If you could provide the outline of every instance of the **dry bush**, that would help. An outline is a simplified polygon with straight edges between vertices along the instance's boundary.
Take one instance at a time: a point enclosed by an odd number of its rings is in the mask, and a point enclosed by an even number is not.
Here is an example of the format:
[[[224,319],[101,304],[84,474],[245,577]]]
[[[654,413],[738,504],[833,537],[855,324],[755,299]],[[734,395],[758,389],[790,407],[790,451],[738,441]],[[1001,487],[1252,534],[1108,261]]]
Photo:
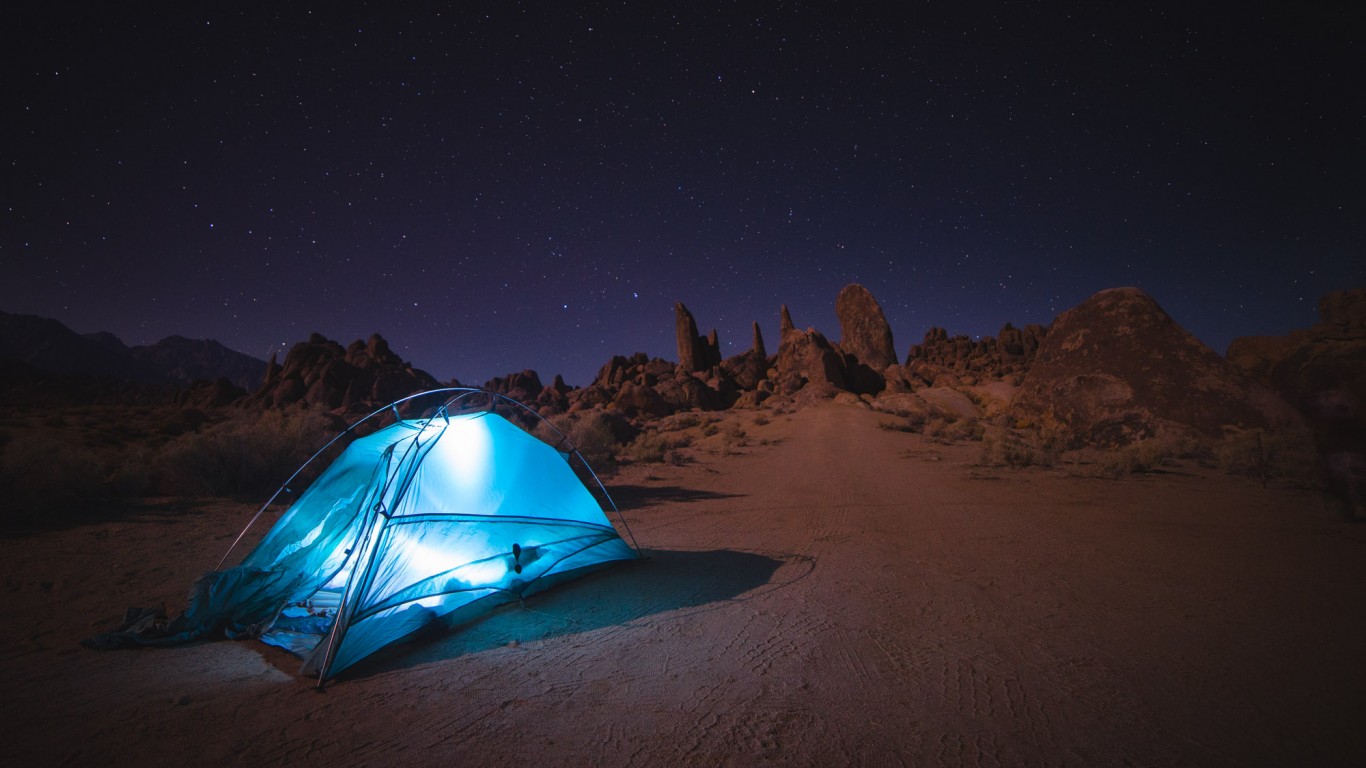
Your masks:
[[[1136,443],[1124,449],[1124,452],[1131,455],[1129,461],[1132,466],[1132,471],[1144,473],[1156,471],[1164,466],[1168,466],[1179,460],[1193,457],[1198,451],[1198,445],[1194,440],[1185,436],[1172,435],[1153,437]]]
[[[162,415],[153,424],[154,431],[158,434],[170,437],[176,437],[200,429],[208,420],[208,416],[202,410],[191,408],[175,409]]]
[[[968,417],[954,422],[949,431],[950,439],[957,440],[980,441],[985,437],[985,426],[977,417]]]
[[[623,458],[633,463],[664,463],[679,465],[685,464],[685,458],[679,449],[688,446],[691,441],[687,436],[667,436],[651,431],[642,433],[627,447]]]
[[[1097,476],[1111,478],[1117,478],[1146,471],[1139,462],[1137,454],[1131,450],[1120,449],[1105,452],[1094,466]]]
[[[106,466],[104,483],[114,499],[123,500],[145,496],[153,488],[154,478],[152,468],[154,461],[154,453],[148,449],[139,447],[118,452],[118,458]]]
[[[183,435],[168,443],[153,460],[155,486],[167,494],[230,496],[263,496],[272,492],[338,432],[338,425],[325,414],[304,409],[292,409],[243,413],[194,433]],[[293,490],[300,493],[309,478],[304,477],[295,482]],[[309,468],[319,472],[323,466]]]
[[[879,430],[912,433],[920,432],[923,428],[923,423],[917,424],[902,421],[902,422],[887,420],[883,420],[878,422],[877,426]]]
[[[933,416],[926,419],[923,430],[924,434],[928,437],[937,442],[946,442],[949,424],[947,420],[940,416]]]
[[[752,422],[754,426],[763,426],[770,423],[770,419],[764,414],[756,414],[753,419]]]
[[[1154,472],[1165,466],[1169,466],[1179,459],[1190,458],[1198,452],[1198,445],[1190,438],[1179,436],[1160,436],[1143,440],[1117,449],[1101,451],[1087,470],[1075,473],[1088,477],[1117,478],[1134,474],[1144,474]]]
[[[722,453],[725,455],[732,455],[738,452],[739,448],[748,446],[747,433],[739,424],[732,423],[725,428],[721,435]]]
[[[593,470],[599,472],[606,471],[615,466],[617,453],[621,446],[606,415],[600,411],[592,410],[558,415],[550,419],[551,424],[563,434]],[[566,447],[559,443],[559,437],[541,423],[534,432],[537,436],[564,451]]]
[[[1018,468],[1033,466],[1052,467],[1058,458],[1055,448],[1039,440],[1032,440],[1018,433],[1006,432],[997,435],[984,435],[980,463],[987,466],[1004,466]]]
[[[1269,433],[1261,429],[1239,430],[1227,436],[1215,450],[1215,460],[1218,467],[1226,473],[1254,477],[1265,483],[1272,481],[1281,482],[1297,487],[1314,488],[1323,484],[1318,453],[1308,437],[1282,433]]]
[[[982,440],[985,434],[985,427],[976,417],[959,418],[948,418],[940,416],[932,416],[925,423],[924,434],[936,442],[947,443],[965,440],[977,441]]]
[[[54,523],[75,515],[87,513],[112,501],[112,493],[106,485],[104,468],[97,454],[82,446],[41,435],[7,439],[0,447],[0,486],[5,490],[0,496],[0,522],[7,526]]]
[[[688,411],[670,415],[655,421],[653,426],[661,432],[686,430],[701,425],[706,421],[700,413]]]

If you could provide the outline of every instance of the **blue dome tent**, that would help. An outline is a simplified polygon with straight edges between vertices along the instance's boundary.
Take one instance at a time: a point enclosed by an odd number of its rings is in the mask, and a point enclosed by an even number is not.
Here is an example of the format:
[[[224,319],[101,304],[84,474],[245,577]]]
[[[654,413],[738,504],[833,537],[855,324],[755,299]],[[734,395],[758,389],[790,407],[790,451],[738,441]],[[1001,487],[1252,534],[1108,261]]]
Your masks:
[[[640,556],[621,537],[568,461],[583,459],[563,435],[525,406],[503,395],[455,387],[414,395],[361,419],[332,441],[331,446],[364,424],[392,412],[393,423],[352,441],[300,496],[237,567],[210,572],[196,582],[185,614],[170,623],[162,637],[130,638],[129,644],[170,644],[224,632],[230,637],[256,637],[304,657],[303,674],[318,675],[319,685],[366,656],[436,622],[453,625],[605,565]],[[548,426],[561,445],[549,445],[497,413],[501,405]],[[422,418],[401,418],[398,409],[416,398],[444,398]],[[256,514],[255,521],[326,448],[307,462]],[[585,472],[614,511],[610,497],[584,461]]]

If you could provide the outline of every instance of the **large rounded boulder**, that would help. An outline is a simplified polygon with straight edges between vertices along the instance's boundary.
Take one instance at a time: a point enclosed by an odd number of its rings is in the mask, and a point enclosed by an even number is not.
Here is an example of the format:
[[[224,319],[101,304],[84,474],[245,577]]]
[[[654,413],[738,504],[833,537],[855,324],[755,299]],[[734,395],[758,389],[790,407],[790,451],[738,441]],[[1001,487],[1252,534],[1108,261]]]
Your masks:
[[[1056,431],[1070,446],[1118,447],[1157,436],[1176,434],[1217,440],[1234,431],[1250,429],[1303,433],[1305,428],[1298,414],[1266,387],[1243,374],[1174,321],[1146,292],[1136,288],[1116,288],[1101,292],[1058,316],[1039,346],[1037,354],[1012,403],[1012,410],[1027,420]]]

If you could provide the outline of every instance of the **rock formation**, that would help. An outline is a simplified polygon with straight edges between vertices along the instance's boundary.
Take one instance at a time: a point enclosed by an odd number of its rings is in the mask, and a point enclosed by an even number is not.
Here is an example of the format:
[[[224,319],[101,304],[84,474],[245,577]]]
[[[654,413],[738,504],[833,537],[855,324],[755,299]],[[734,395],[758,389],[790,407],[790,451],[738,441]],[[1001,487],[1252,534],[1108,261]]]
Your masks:
[[[591,386],[569,393],[569,411],[576,411],[599,407],[609,407],[633,418],[661,416],[689,409],[714,410],[728,406],[720,393],[703,382],[699,375],[685,370],[683,366],[658,358],[651,359],[644,353],[637,353],[629,357],[616,356],[601,368]]]
[[[682,303],[678,301],[675,305],[675,326],[678,355],[680,368],[689,373],[707,371],[721,362],[717,334],[714,328],[706,338],[699,335],[694,317]]]
[[[1336,389],[1350,393],[1362,407],[1366,407],[1366,287],[1348,291],[1338,291],[1322,297],[1319,302],[1320,321],[1308,329],[1298,330],[1281,337],[1256,336],[1236,338],[1229,346],[1227,357],[1230,362],[1251,376],[1275,389],[1289,402],[1307,412],[1312,412],[1319,393]]]
[[[439,383],[427,373],[414,368],[391,351],[386,341],[376,333],[364,342],[358,340],[345,348],[315,332],[307,341],[293,345],[282,365],[275,365],[273,359],[259,388],[244,400],[245,405],[275,407],[299,403],[329,411],[356,413],[384,405],[412,393],[438,387]]]
[[[720,367],[721,374],[740,391],[754,390],[766,379],[770,364],[769,358],[763,355],[760,350],[751,349],[745,352],[723,360]]]
[[[880,372],[888,366],[898,362],[891,330],[881,307],[869,291],[861,285],[854,283],[846,286],[839,292],[836,302],[836,312],[841,330],[840,348],[874,371]]]
[[[495,377],[482,385],[483,390],[501,394],[528,405],[536,403],[542,392],[545,388],[541,381],[538,373],[530,368],[519,372],[511,373],[501,377]]]
[[[1303,423],[1297,414],[1266,388],[1247,377],[1183,329],[1148,294],[1134,287],[1105,290],[1058,316],[1047,334],[1012,404],[1013,411],[1047,428],[1055,429],[1068,445],[1121,446],[1157,435],[1170,433],[1219,440],[1229,428],[1257,428],[1303,432]]]
[[[910,348],[904,367],[912,380],[928,385],[953,383],[970,385],[992,380],[1004,380],[1017,384],[1033,361],[1041,340],[1048,334],[1048,329],[1034,323],[1018,329],[1008,322],[995,337],[987,336],[976,341],[965,335],[950,336],[943,328],[933,327],[926,333],[923,342]]]
[[[1325,469],[1330,490],[1350,504],[1345,509],[1349,517],[1366,513],[1359,508],[1366,497],[1366,287],[1330,293],[1319,300],[1320,322],[1282,337],[1244,337],[1233,340],[1226,355],[1232,364],[1273,389],[1302,413],[1310,426]]]
[[[230,405],[248,394],[245,390],[226,378],[219,378],[212,380],[196,380],[176,395],[175,402],[183,407],[206,409],[218,408]]]
[[[813,329],[798,332],[793,324],[787,307],[783,304],[780,314],[782,333],[774,366],[776,370],[775,388],[779,394],[790,395],[813,383],[822,389],[846,389],[843,355],[820,332]]]

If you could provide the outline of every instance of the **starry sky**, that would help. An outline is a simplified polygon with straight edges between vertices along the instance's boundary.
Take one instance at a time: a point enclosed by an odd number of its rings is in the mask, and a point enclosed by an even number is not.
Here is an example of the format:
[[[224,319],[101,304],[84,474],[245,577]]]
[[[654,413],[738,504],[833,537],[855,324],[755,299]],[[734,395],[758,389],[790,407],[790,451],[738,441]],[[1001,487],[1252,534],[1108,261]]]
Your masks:
[[[753,319],[776,350],[779,306],[837,340],[834,297],[847,282],[864,283],[884,306],[901,355],[933,325],[974,336],[995,334],[1004,323],[1043,323],[1107,286],[1140,285],[1190,331],[1221,353],[1236,335],[1282,333],[1314,323],[1319,295],[1366,283],[1366,32],[1359,12],[1293,3],[1203,5],[900,3],[239,3],[175,9],[54,4],[5,12],[0,310],[54,317],[81,332],[107,330],[136,345],[174,334],[212,339],[261,359],[317,331],[344,344],[379,331],[403,357],[440,378],[473,383],[524,367],[584,385],[611,355],[642,351],[674,360],[673,303],[681,299],[730,355],[749,347]]]

